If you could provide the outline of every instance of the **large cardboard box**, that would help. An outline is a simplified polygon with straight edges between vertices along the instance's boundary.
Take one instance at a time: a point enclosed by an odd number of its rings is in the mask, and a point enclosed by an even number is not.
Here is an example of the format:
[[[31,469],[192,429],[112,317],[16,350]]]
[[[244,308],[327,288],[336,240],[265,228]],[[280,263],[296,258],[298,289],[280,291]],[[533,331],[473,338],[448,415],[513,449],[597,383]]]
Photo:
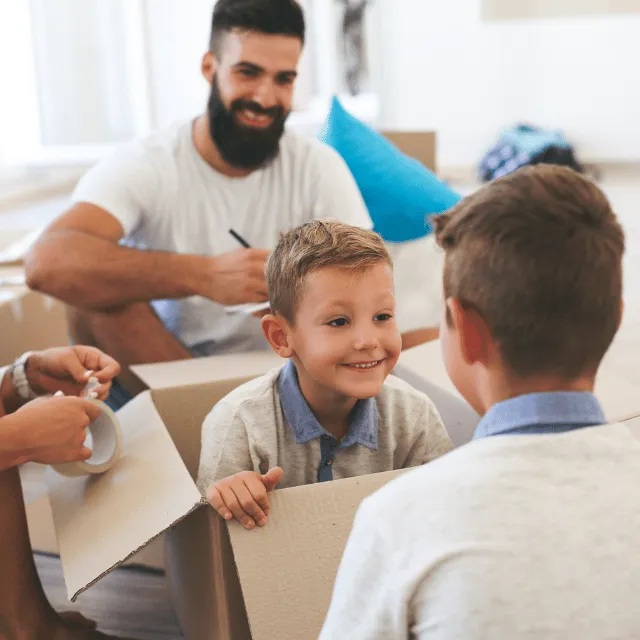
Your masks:
[[[215,383],[145,392],[118,412],[124,431],[124,456],[113,470],[99,478],[64,478],[48,469],[47,479],[63,568],[69,596],[72,600],[167,528],[167,568],[175,609],[187,638],[195,640],[223,639],[240,640],[301,640],[317,638],[330,601],[335,573],[360,500],[396,476],[395,472],[276,491],[273,496],[269,526],[248,533],[240,526],[226,525],[202,499],[194,483],[199,458],[201,422],[221,395],[221,385]]]
[[[98,478],[63,478],[48,469],[47,482],[69,597],[73,599],[164,531],[167,545],[167,568],[174,607],[187,638],[198,640],[240,639],[267,640],[303,640],[317,638],[330,601],[334,578],[359,502],[402,471],[275,491],[272,495],[272,510],[267,528],[248,532],[234,523],[226,525],[202,499],[194,483],[199,460],[201,423],[212,406],[233,386],[252,378],[270,362],[249,360],[250,375],[227,365],[229,378],[219,368],[213,381],[147,390],[118,413],[124,430],[124,456],[112,471]],[[600,375],[597,392],[612,422],[632,419],[629,424],[640,423],[640,386],[608,369]],[[437,342],[402,354],[402,366],[423,382],[447,385]],[[467,420],[467,434],[473,433],[474,420]],[[458,408],[465,403],[458,397]]]

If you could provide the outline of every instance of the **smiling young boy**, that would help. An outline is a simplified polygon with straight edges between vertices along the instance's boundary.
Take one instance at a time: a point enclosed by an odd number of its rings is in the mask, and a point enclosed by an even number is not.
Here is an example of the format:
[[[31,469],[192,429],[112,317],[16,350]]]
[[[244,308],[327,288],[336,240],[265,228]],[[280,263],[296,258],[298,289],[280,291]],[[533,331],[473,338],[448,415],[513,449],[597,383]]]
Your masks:
[[[401,338],[396,324],[392,262],[381,238],[375,233],[335,221],[311,222],[282,235],[268,262],[266,271],[271,313],[262,319],[262,331],[275,352],[290,361],[283,367],[235,389],[215,406],[203,424],[198,486],[224,519],[236,518],[248,529],[266,524],[269,508],[267,493],[278,485],[282,488],[420,465],[449,451],[453,447],[435,407],[426,396],[390,375],[401,352]]]

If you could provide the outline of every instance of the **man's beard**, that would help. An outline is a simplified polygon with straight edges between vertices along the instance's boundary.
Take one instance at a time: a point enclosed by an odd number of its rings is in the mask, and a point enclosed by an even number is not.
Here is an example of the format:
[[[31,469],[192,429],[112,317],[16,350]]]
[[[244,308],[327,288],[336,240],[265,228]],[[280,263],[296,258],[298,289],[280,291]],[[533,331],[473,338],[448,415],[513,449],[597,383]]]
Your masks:
[[[243,99],[238,99],[232,102],[230,108],[226,108],[221,98],[216,75],[214,75],[208,106],[210,135],[224,161],[236,169],[256,169],[265,165],[277,155],[280,142],[288,115],[283,108],[278,106],[265,109],[255,102]],[[272,117],[273,121],[267,128],[261,129],[242,125],[237,122],[234,115],[245,109]]]

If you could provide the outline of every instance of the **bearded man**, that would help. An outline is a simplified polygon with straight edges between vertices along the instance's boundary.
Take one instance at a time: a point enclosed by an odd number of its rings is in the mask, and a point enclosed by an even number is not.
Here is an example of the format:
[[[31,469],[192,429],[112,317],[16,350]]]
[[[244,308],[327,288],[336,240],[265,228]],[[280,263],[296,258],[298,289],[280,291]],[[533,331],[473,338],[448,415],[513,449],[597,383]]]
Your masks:
[[[267,301],[264,264],[280,233],[314,219],[330,217],[361,227],[371,227],[371,221],[358,189],[344,161],[332,148],[284,128],[292,106],[293,91],[305,36],[304,14],[296,0],[218,0],[213,13],[210,46],[200,66],[211,89],[206,112],[194,119],[130,144],[88,171],[74,191],[71,208],[51,224],[26,260],[28,285],[70,305],[70,333],[77,343],[95,345],[122,363],[122,373],[113,385],[109,404],[118,409],[142,388],[127,368],[133,364],[169,361],[266,347],[257,318],[247,314],[226,314],[224,306]]]

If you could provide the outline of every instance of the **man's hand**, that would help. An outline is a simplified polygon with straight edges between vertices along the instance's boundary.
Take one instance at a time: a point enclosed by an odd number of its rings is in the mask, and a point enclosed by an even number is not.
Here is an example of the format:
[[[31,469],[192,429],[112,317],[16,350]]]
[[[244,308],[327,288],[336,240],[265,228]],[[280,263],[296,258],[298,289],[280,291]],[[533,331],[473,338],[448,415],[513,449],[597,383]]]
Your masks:
[[[87,436],[86,427],[101,414],[99,407],[87,400],[75,397],[52,396],[37,399],[26,404],[12,415],[2,419],[10,423],[5,428],[10,429],[21,436],[20,463],[30,461],[48,464],[85,460],[91,456],[91,450],[83,445]]]
[[[245,471],[230,476],[211,485],[207,491],[207,498],[212,507],[227,521],[235,517],[246,529],[253,529],[256,524],[261,527],[267,524],[267,520],[270,509],[270,505],[267,493],[273,491],[282,478],[283,470],[279,467],[274,467],[264,475],[251,471]]]
[[[112,379],[120,373],[120,366],[116,361],[94,347],[75,346],[73,347],[49,349],[44,351],[36,352],[29,357],[26,367],[26,376],[31,387],[37,394],[53,394],[60,390],[66,395],[80,396],[90,376],[96,377],[101,384],[94,389],[99,399],[104,400],[108,397]]]
[[[211,268],[208,274],[197,287],[202,288],[200,294],[207,298],[224,305],[231,305],[263,302],[267,300],[267,289],[265,277],[265,265],[270,252],[264,249],[247,249],[243,248],[209,259]]]

